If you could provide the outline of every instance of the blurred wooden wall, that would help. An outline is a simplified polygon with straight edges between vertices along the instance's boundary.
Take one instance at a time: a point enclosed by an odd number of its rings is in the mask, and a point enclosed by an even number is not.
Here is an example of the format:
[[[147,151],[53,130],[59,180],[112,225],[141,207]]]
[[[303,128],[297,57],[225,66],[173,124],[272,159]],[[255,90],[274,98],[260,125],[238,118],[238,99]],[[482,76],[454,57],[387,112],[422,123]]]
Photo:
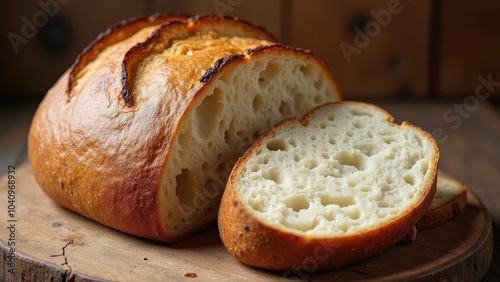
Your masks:
[[[391,98],[462,97],[473,94],[480,83],[478,76],[500,82],[500,1],[492,0],[469,1],[465,0],[399,0],[346,1],[334,0],[211,0],[207,1],[195,0],[172,1],[160,0],[49,0],[31,1],[31,5],[20,1],[8,0],[0,3],[0,32],[3,36],[0,47],[1,70],[0,75],[0,90],[2,94],[18,97],[40,97],[72,63],[78,53],[102,31],[116,21],[138,15],[148,15],[158,11],[165,12],[220,14],[239,17],[264,26],[286,44],[310,50],[326,62],[339,84],[345,98]],[[11,32],[22,36],[26,20],[32,22],[37,13],[41,22],[40,11],[50,11],[50,5],[58,10],[48,17],[48,22],[40,27],[35,26],[35,35],[17,46],[17,53],[7,35]],[[64,46],[58,49],[50,41],[62,42]],[[496,98],[500,97],[500,87],[490,96]],[[51,37],[57,30],[66,32],[62,35]]]

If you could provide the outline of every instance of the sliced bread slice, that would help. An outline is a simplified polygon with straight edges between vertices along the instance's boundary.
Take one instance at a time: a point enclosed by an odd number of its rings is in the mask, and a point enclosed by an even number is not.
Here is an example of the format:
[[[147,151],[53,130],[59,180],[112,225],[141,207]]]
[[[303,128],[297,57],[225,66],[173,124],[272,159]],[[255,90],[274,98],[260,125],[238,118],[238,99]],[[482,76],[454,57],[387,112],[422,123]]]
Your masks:
[[[357,102],[341,102],[323,105],[308,113],[300,120],[289,118],[277,124],[257,141],[237,162],[230,176],[219,210],[219,229],[221,238],[228,251],[243,263],[262,268],[279,270],[307,268],[314,263],[315,269],[339,267],[377,254],[389,248],[409,234],[428,208],[435,193],[437,169],[439,154],[437,145],[430,135],[418,127],[405,122],[400,125],[394,124],[392,115],[373,105]]]
[[[467,207],[467,187],[459,181],[443,173],[439,172],[437,182],[436,193],[432,201],[430,206],[416,226],[419,231],[430,229],[442,224],[458,215],[460,213]]]

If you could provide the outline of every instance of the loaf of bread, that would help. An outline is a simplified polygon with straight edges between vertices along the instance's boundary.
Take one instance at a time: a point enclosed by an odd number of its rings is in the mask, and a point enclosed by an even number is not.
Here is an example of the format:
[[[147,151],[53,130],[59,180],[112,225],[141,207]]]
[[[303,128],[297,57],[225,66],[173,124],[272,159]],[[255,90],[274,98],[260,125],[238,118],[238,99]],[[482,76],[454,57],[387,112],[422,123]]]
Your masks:
[[[434,196],[439,155],[437,144],[427,132],[407,122],[397,125],[388,113],[374,105],[357,102],[341,102],[323,105],[313,110],[301,119],[289,118],[279,123],[259,138],[235,165],[227,184],[219,211],[219,230],[222,241],[230,253],[243,263],[262,268],[278,270],[297,269],[313,264],[319,269],[338,267],[375,255],[389,248],[412,233],[413,228],[428,208]]]
[[[73,65],[48,92],[38,109],[29,132],[28,153],[35,178],[46,193],[57,203],[64,207],[103,224],[133,235],[168,242],[175,242],[208,225],[215,224],[220,201],[229,173],[237,159],[257,138],[263,131],[286,117],[302,115],[317,105],[341,99],[331,75],[323,63],[309,52],[275,43],[273,37],[261,28],[240,20],[208,16],[188,18],[176,15],[164,15],[154,17],[133,19],[116,25],[101,35],[79,56]]]
[[[463,211],[467,205],[467,189],[466,185],[446,174],[439,172],[438,175],[436,193],[432,201],[430,206],[416,226],[419,231],[430,229],[440,225],[453,218]]]

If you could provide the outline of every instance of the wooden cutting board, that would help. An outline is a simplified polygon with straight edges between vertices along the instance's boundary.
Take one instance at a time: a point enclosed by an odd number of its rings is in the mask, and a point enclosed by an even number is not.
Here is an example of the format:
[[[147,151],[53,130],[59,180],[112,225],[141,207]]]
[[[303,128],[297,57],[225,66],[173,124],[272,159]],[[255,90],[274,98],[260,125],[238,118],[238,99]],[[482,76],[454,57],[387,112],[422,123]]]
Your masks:
[[[387,251],[370,259],[336,270],[313,272],[303,271],[299,273],[264,271],[243,265],[227,253],[219,238],[216,227],[211,228],[173,246],[130,236],[103,226],[62,208],[50,200],[38,186],[33,177],[30,166],[16,167],[15,212],[13,219],[9,217],[7,201],[7,179],[5,175],[0,182],[0,220],[1,224],[0,243],[2,254],[0,258],[0,281],[149,281],[276,281],[285,278],[315,281],[382,280],[422,280],[477,281],[486,273],[492,257],[493,243],[491,222],[487,212],[469,192],[469,206],[458,217],[438,227],[418,233],[417,240],[409,246],[398,245]],[[9,238],[14,238],[17,276],[10,273],[9,257],[10,253]],[[306,264],[307,270],[314,271],[314,259]],[[15,224],[15,230],[10,231],[5,225]]]

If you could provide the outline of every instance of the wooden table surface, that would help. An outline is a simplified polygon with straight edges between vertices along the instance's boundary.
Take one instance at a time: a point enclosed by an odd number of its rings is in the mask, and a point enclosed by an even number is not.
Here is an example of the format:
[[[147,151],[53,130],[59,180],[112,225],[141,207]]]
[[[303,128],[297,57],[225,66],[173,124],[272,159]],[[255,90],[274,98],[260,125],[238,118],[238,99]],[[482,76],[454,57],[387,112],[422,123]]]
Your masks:
[[[423,102],[419,101],[404,101],[398,102],[376,101],[372,102],[388,110],[396,119],[397,123],[406,120],[433,134],[440,148],[440,169],[465,183],[484,205],[492,218],[494,237],[494,254],[492,263],[483,281],[500,281],[500,204],[500,149],[500,109],[494,107],[486,102],[482,102],[475,107],[471,107],[464,104],[464,100]],[[1,103],[0,108],[0,175],[5,174],[9,165],[19,166],[28,162],[26,142],[29,126],[37,105],[20,103],[10,104]],[[0,236],[4,235],[2,230]]]

